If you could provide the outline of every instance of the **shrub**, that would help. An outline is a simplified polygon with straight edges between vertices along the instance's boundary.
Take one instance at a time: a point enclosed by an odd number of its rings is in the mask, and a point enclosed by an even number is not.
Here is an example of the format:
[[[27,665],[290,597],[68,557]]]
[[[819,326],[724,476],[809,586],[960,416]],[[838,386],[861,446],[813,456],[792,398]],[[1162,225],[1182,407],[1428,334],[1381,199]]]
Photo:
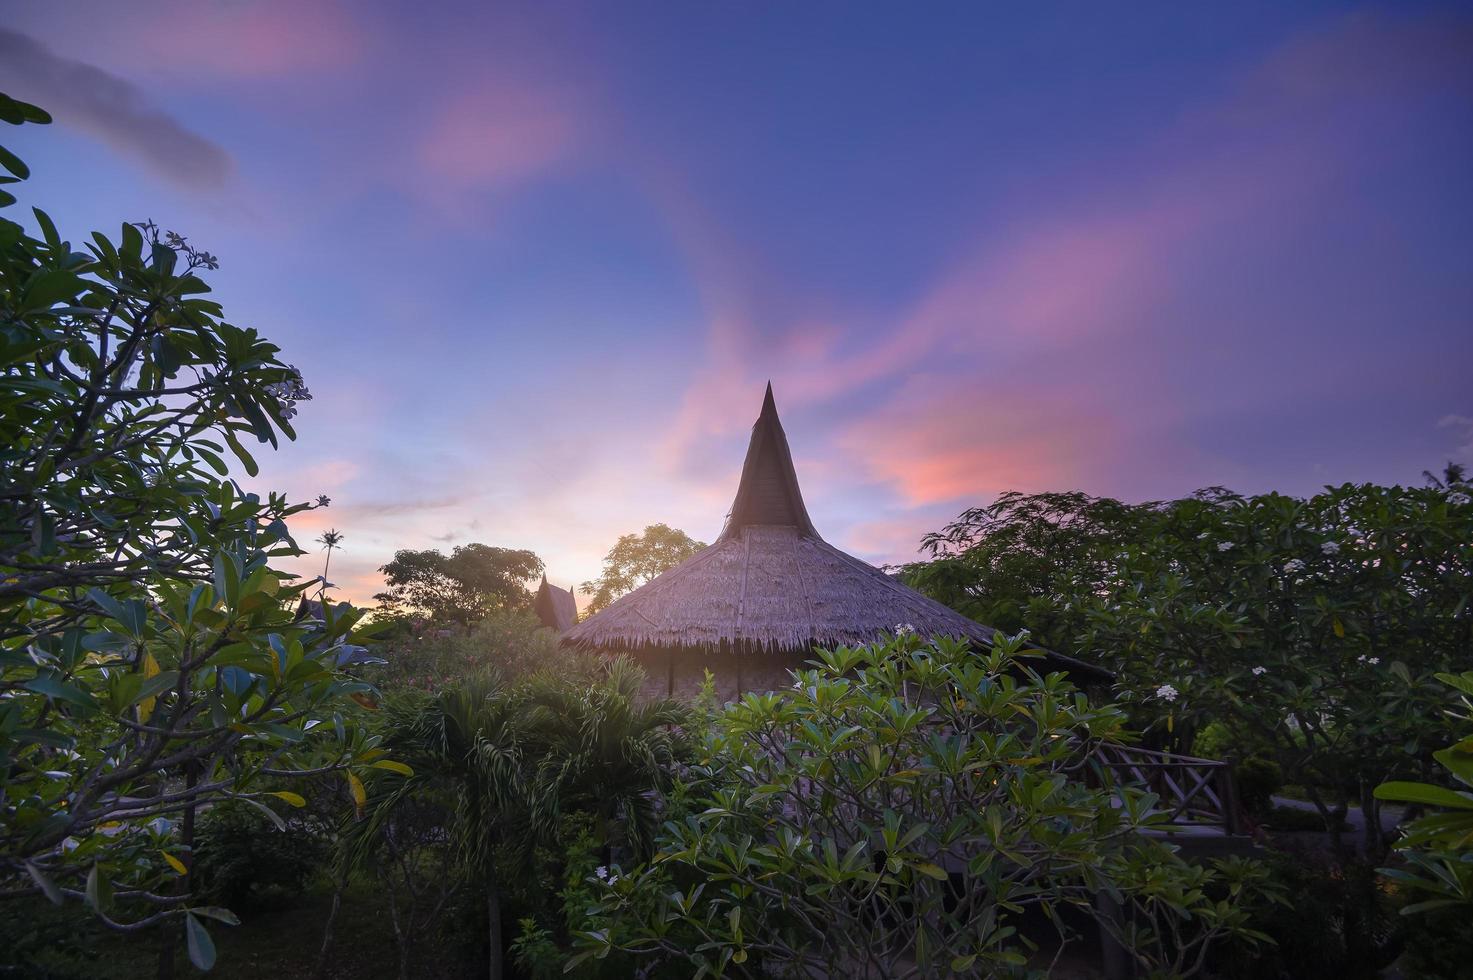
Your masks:
[[[560,647],[556,632],[542,626],[533,614],[523,611],[495,612],[468,629],[452,627],[431,627],[426,622],[405,618],[396,619],[383,644],[374,651],[387,662],[366,674],[383,687],[410,687],[433,692],[443,690],[490,668],[512,681],[542,670],[555,670],[563,675],[590,679],[598,670],[593,657]]]
[[[1077,939],[1061,921],[1065,910],[1088,909],[1103,891],[1122,896],[1125,915],[1098,917],[1148,971],[1180,976],[1194,972],[1204,949],[1228,934],[1252,941],[1243,905],[1259,893],[1254,868],[1241,862],[1196,869],[1139,832],[1156,825],[1155,798],[1130,789],[1101,787],[1084,777],[1105,775],[1092,761],[1098,745],[1123,736],[1121,712],[1090,704],[1061,674],[1037,675],[1018,657],[1021,639],[1001,640],[984,656],[948,640],[928,646],[909,635],[886,644],[821,652],[819,668],[799,673],[792,690],[748,695],[725,710],[705,751],[711,796],[680,822],[668,822],[654,861],[602,883],[593,927],[580,933],[578,963],[622,950],[685,963],[687,972],[743,971],[832,975],[924,973],[996,974],[1024,965],[1039,943],[1023,934],[1025,908],[1041,912],[1061,945]]]
[[[234,908],[259,907],[264,901],[296,896],[326,865],[330,846],[319,834],[292,823],[281,829],[256,809],[237,803],[226,803],[211,808],[199,819],[194,867],[195,885],[202,898]]]
[[[1331,829],[1323,815],[1319,811],[1312,809],[1280,805],[1271,807],[1263,814],[1265,823],[1270,830],[1281,832],[1304,832],[1329,833]],[[1346,825],[1340,819],[1339,829],[1344,830]],[[1331,819],[1339,819],[1332,815]]]
[[[310,584],[271,567],[278,558],[302,554],[285,522],[314,506],[240,488],[225,458],[253,476],[258,466],[245,445],[273,447],[296,436],[292,420],[310,394],[299,372],[256,329],[229,323],[202,277],[219,265],[216,258],[149,222],[124,224],[115,239],[100,233],[69,242],[43,210],[31,210],[39,237],[0,217],[0,431],[6,487],[0,529],[0,899],[41,893],[54,902],[86,902],[102,924],[131,931],[155,925],[175,936],[188,930],[191,959],[204,970],[215,960],[203,917],[232,922],[229,911],[194,905],[189,870],[192,816],[228,798],[301,800],[280,781],[331,771],[361,791],[361,773],[385,761],[349,697],[369,690],[340,669],[367,636],[349,605],[324,602],[322,619],[294,615]],[[0,122],[47,122],[43,111],[0,95]],[[6,150],[0,164],[22,179],[29,171]],[[5,190],[0,209],[16,200]]]
[[[1254,813],[1266,811],[1271,803],[1271,798],[1283,784],[1282,769],[1275,761],[1252,755],[1238,764],[1234,772],[1240,801],[1245,808]]]
[[[1293,899],[1289,903],[1254,917],[1253,927],[1273,938],[1274,943],[1236,952],[1223,974],[1248,980],[1371,980],[1395,960],[1403,945],[1403,929],[1390,894],[1379,886],[1373,866],[1363,861],[1333,861],[1314,851],[1272,851],[1265,864],[1273,882]],[[1317,820],[1318,815],[1310,811],[1299,811]]]

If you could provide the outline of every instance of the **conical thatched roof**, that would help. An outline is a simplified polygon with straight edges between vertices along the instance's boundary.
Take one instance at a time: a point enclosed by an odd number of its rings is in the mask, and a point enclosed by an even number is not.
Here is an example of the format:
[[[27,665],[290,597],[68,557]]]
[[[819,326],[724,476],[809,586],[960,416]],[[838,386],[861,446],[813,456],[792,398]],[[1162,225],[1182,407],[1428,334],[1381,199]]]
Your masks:
[[[566,590],[550,585],[544,575],[533,601],[533,608],[543,625],[560,633],[567,631],[577,622],[577,612],[575,598],[571,590]]]
[[[958,637],[988,645],[995,632],[906,586],[875,567],[826,543],[813,527],[802,498],[790,452],[769,384],[761,411],[753,429],[737,493],[722,533],[710,547],[609,605],[565,634],[564,642],[589,649],[646,650],[652,648],[759,653],[808,653],[812,648],[865,643],[904,624],[925,637]],[[1052,654],[1057,666],[1103,675],[1098,668]]]

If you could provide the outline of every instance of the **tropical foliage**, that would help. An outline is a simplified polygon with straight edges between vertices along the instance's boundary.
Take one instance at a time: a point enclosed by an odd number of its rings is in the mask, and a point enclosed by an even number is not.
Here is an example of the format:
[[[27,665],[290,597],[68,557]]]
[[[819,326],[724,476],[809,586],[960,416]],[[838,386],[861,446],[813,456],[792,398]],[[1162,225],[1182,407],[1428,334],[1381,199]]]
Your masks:
[[[414,768],[408,779],[376,781],[366,819],[344,825],[344,865],[377,872],[395,902],[393,918],[401,946],[401,976],[411,976],[409,952],[415,937],[427,924],[415,915],[436,915],[455,887],[481,895],[484,909],[490,977],[502,976],[503,906],[509,892],[528,893],[525,882],[563,870],[558,856],[548,857],[538,846],[557,841],[571,815],[585,815],[602,849],[631,845],[630,856],[645,853],[655,824],[651,800],[668,785],[684,743],[676,727],[686,718],[685,708],[671,701],[639,701],[642,674],[628,661],[616,661],[603,676],[585,681],[544,673],[511,684],[490,670],[433,697],[413,696],[390,709],[385,743]]]
[[[1304,786],[1327,824],[1337,827],[1351,799],[1366,811],[1366,843],[1373,854],[1384,849],[1373,786],[1395,776],[1422,772],[1445,737],[1437,680],[1473,642],[1473,508],[1466,485],[1420,488],[1346,485],[1303,499],[1274,494],[1245,497],[1216,489],[1170,503],[1133,505],[1076,494],[1005,495],[993,506],[969,512],[927,542],[937,560],[910,569],[913,582],[936,597],[982,616],[990,611],[1028,627],[1044,645],[1080,653],[1117,671],[1122,700],[1134,722],[1164,746],[1190,751],[1195,734],[1214,722],[1226,725],[1235,755],[1263,754],[1279,765],[1285,779]]]
[[[359,614],[345,606],[324,605],[321,616],[299,615],[299,600],[309,586],[271,568],[274,559],[299,553],[285,521],[310,506],[245,491],[227,476],[226,454],[254,474],[246,440],[269,446],[294,435],[290,420],[308,393],[300,376],[257,331],[226,322],[198,273],[217,266],[214,257],[149,223],[124,225],[116,239],[95,232],[79,248],[63,238],[45,212],[34,210],[38,239],[11,220],[0,220],[0,450],[4,458],[0,534],[0,891],[8,897],[40,892],[55,902],[86,901],[102,923],[130,932],[182,920],[192,960],[207,967],[215,955],[204,918],[234,921],[232,913],[200,903],[188,882],[196,812],[212,801],[239,799],[280,820],[272,808],[300,800],[282,781],[337,770],[353,784],[385,755],[348,696],[369,690],[338,667],[353,654]],[[0,97],[0,120],[46,122],[41,110]],[[28,176],[23,164],[6,152],[0,159],[17,178]]]
[[[600,576],[581,585],[579,590],[592,596],[584,613],[591,614],[600,610],[616,599],[684,561],[705,548],[707,544],[692,539],[684,532],[661,523],[646,527],[642,533],[622,535],[606,555]]]
[[[1071,914],[1100,921],[1147,971],[1180,977],[1198,971],[1212,942],[1228,936],[1254,942],[1246,907],[1264,897],[1252,867],[1231,861],[1212,869],[1187,865],[1167,846],[1144,835],[1165,820],[1152,796],[1112,782],[1096,755],[1099,745],[1124,737],[1124,715],[1113,707],[1092,705],[1059,674],[1039,675],[1019,656],[1022,638],[1001,641],[984,657],[953,641],[928,645],[904,635],[874,646],[820,652],[817,666],[798,675],[791,690],[746,696],[721,714],[705,747],[698,777],[711,790],[682,820],[667,822],[655,860],[609,878],[593,921],[580,935],[580,962],[622,950],[674,957],[697,974],[869,976],[993,975],[1026,966],[1040,950],[1037,931],[1023,929],[1030,913],[1052,931],[1052,956],[1078,938]],[[1118,896],[1127,907],[1111,911],[1095,904],[1102,894]]]
[[[379,571],[384,574],[387,589],[375,596],[384,614],[403,614],[424,618],[441,625],[470,626],[496,611],[526,608],[531,598],[525,583],[543,570],[543,563],[533,552],[474,543],[453,548],[449,556],[437,550],[400,550]]]
[[[1376,787],[1377,798],[1429,806],[1445,811],[1422,816],[1406,825],[1397,847],[1411,867],[1385,869],[1384,873],[1424,896],[1424,900],[1404,907],[1404,915],[1444,908],[1473,909],[1473,734],[1467,734],[1454,744],[1433,754],[1446,773],[1446,780],[1458,788],[1421,782],[1395,781]],[[1459,692],[1462,713],[1447,712],[1462,723],[1466,732],[1473,723],[1473,670],[1458,675],[1442,674],[1439,679]]]

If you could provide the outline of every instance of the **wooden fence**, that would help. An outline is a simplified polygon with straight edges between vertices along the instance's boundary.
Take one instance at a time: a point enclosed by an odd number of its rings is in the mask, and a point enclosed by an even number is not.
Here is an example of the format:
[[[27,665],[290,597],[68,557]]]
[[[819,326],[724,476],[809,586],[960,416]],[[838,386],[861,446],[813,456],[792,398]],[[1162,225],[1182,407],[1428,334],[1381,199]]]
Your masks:
[[[1124,745],[1105,745],[1099,749],[1099,759],[1116,782],[1146,789],[1160,797],[1160,808],[1168,814],[1168,823],[1174,827],[1219,828],[1223,834],[1234,836],[1241,832],[1240,817],[1231,763],[1204,759]]]

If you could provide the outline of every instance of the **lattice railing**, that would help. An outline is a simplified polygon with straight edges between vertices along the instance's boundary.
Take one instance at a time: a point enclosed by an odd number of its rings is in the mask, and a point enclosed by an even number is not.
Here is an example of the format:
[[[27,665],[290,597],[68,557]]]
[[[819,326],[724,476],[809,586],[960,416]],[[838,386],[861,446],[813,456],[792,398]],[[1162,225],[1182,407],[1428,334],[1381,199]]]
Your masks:
[[[1225,834],[1235,835],[1240,832],[1239,813],[1231,764],[1223,761],[1204,759],[1130,746],[1107,744],[1099,748],[1099,759],[1117,782],[1146,789],[1160,797],[1160,807],[1168,816],[1169,824],[1185,827],[1220,827]]]

